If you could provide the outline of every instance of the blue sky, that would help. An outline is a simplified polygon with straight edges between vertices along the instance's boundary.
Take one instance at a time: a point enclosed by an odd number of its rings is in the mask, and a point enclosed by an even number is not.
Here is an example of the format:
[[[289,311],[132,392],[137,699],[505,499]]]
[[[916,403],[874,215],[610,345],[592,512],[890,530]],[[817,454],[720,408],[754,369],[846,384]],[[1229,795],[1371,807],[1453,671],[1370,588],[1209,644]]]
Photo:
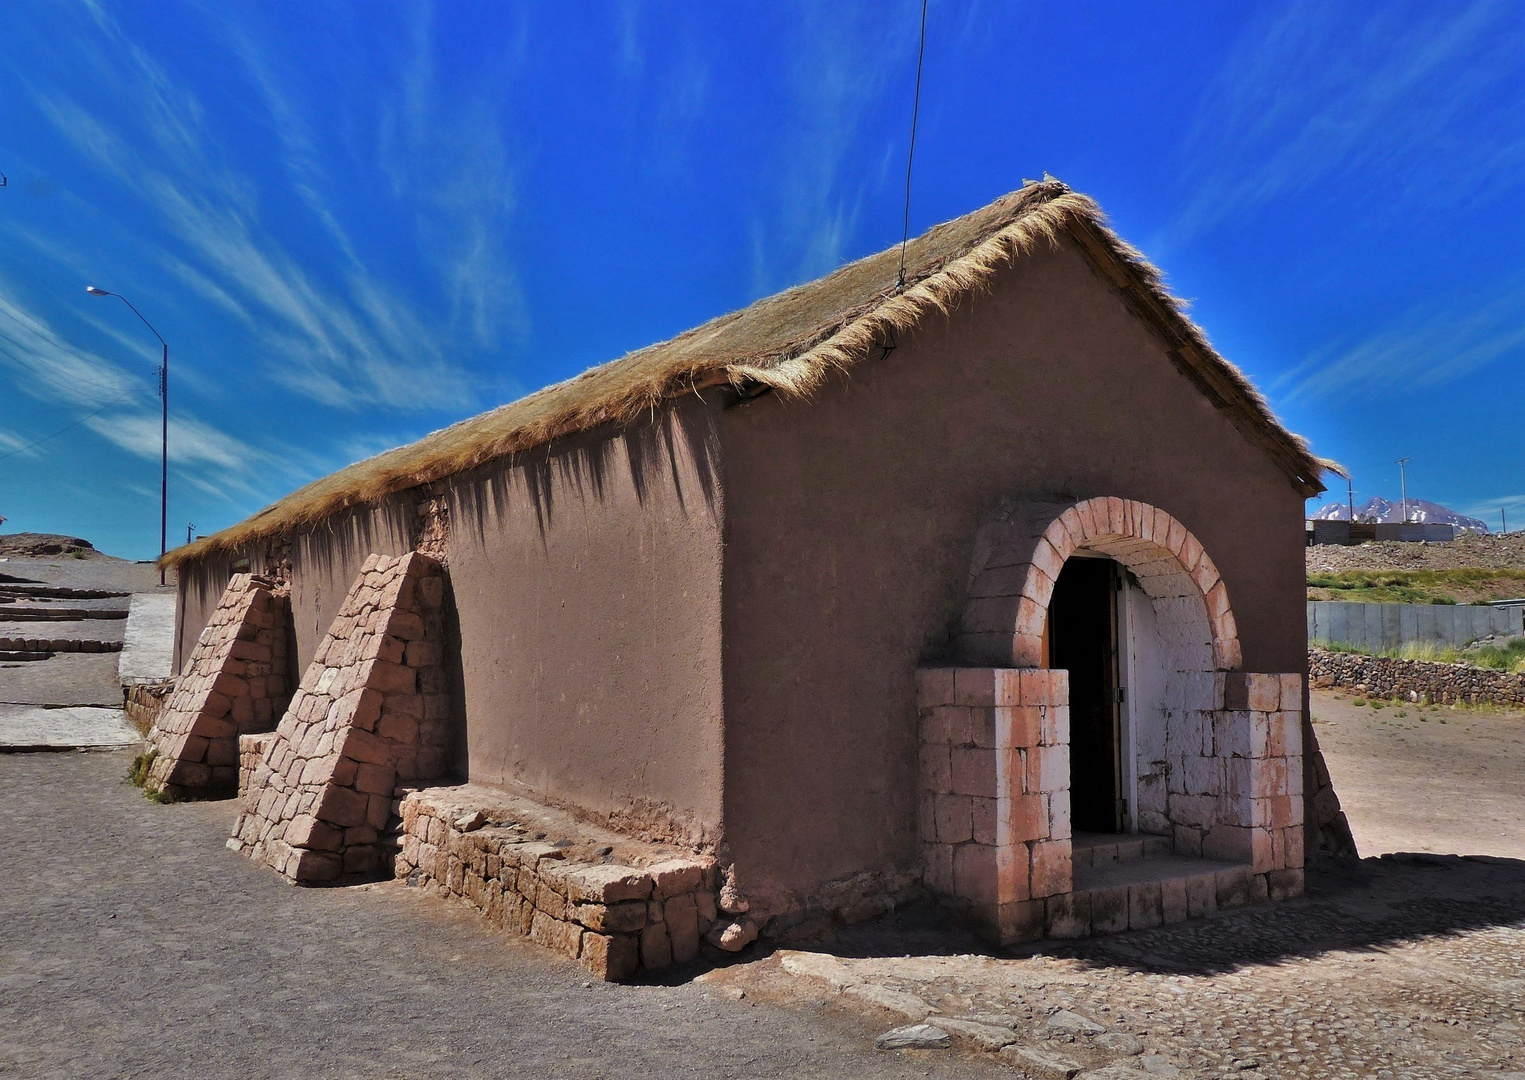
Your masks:
[[[117,300],[87,297],[86,283],[126,294],[171,342],[171,541],[226,526],[308,480],[898,242],[919,3],[252,4],[23,0],[7,5],[0,70],[0,376],[0,510],[7,530],[72,532],[125,557],[157,555],[159,424],[155,340]],[[1396,457],[1410,456],[1410,492],[1495,521],[1501,504],[1525,519],[1525,454],[1519,429],[1525,362],[1525,7],[1516,3],[1048,4],[931,0],[911,218],[913,231],[975,208],[1046,170],[1098,199],[1121,232],[1161,265],[1221,351],[1252,375],[1290,428],[1353,469],[1358,496],[1397,495]]]

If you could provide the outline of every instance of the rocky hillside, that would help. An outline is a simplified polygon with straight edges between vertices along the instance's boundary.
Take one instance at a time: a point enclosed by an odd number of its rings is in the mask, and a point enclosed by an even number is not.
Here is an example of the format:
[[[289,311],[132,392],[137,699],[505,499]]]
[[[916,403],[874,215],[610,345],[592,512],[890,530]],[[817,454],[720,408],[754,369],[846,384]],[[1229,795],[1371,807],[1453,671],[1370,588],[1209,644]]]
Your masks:
[[[1439,543],[1370,542],[1353,546],[1319,545],[1305,549],[1308,573],[1327,573],[1351,570],[1392,570],[1525,569],[1525,534],[1511,533],[1503,535],[1462,534],[1455,541]]]
[[[89,541],[79,538],[54,534],[17,533],[13,534],[0,534],[0,557],[11,558],[44,558],[62,555],[81,557],[88,557],[98,554]]]

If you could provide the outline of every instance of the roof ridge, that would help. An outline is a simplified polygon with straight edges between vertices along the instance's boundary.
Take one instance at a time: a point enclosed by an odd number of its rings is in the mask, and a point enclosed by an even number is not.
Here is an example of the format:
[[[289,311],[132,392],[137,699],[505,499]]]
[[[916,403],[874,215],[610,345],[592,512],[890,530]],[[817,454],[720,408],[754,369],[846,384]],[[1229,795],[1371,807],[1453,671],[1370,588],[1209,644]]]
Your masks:
[[[1308,494],[1321,492],[1320,465],[1300,439],[1280,426],[1264,399],[1241,372],[1213,350],[1205,335],[1164,288],[1160,271],[1110,229],[1098,204],[1056,180],[1029,184],[961,217],[936,225],[908,243],[910,271],[905,288],[894,284],[898,244],[655,343],[311,482],[244,521],[163,556],[164,564],[224,551],[429,483],[606,423],[627,423],[671,398],[716,385],[741,386],[751,381],[800,398],[814,393],[830,375],[871,357],[893,336],[911,329],[930,313],[948,315],[957,303],[1042,242],[1057,248],[1066,235],[1160,336],[1176,365]]]

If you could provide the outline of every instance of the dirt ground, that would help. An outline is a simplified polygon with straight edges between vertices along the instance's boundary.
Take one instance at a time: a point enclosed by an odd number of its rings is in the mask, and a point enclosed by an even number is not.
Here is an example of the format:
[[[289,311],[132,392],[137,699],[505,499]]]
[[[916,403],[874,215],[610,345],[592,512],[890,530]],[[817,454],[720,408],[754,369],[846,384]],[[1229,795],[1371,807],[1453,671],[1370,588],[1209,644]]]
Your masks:
[[[1401,851],[1488,855],[1525,859],[1525,711],[1386,704],[1356,706],[1360,695],[1316,690],[1312,696],[1312,713],[1316,733],[1362,856]]]

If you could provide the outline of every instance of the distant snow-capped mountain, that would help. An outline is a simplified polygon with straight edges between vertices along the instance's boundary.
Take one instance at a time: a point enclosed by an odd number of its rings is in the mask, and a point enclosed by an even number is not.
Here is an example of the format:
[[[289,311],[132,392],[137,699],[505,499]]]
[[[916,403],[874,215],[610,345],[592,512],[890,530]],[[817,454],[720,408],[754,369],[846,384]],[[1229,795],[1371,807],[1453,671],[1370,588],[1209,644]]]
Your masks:
[[[1408,520],[1412,522],[1453,524],[1460,528],[1483,533],[1489,532],[1489,527],[1484,521],[1459,514],[1445,507],[1427,500],[1410,498],[1407,504]],[[1356,509],[1357,519],[1384,523],[1404,521],[1402,501],[1392,501],[1375,496]],[[1329,503],[1311,516],[1315,520],[1348,520],[1349,514],[1346,502]]]

